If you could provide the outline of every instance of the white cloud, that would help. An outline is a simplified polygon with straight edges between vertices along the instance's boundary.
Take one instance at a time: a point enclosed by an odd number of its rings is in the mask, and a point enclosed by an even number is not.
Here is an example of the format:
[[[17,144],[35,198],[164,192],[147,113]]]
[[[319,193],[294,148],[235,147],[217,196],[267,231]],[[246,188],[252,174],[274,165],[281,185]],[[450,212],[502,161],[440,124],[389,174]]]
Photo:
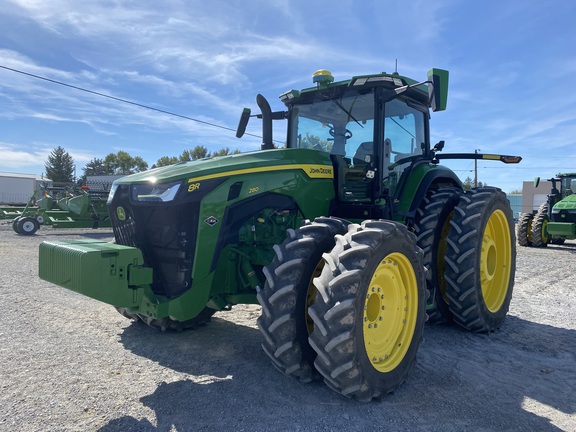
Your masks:
[[[34,167],[38,165],[40,161],[46,160],[50,152],[51,151],[44,148],[33,149],[29,146],[27,150],[23,150],[21,146],[16,145],[9,143],[0,142],[0,159],[2,162],[2,166],[18,169],[29,167]]]

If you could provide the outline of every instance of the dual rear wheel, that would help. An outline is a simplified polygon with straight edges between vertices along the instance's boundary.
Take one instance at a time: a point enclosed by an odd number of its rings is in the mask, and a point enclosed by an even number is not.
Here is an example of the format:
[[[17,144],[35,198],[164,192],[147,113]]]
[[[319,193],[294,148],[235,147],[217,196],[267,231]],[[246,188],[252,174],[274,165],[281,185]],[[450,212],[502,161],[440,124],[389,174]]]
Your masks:
[[[306,381],[321,377],[332,388],[343,395],[363,401],[368,401],[393,391],[402,383],[415,360],[418,347],[421,341],[425,317],[426,282],[421,250],[416,246],[416,238],[403,224],[387,221],[366,221],[361,224],[347,224],[335,218],[318,218],[313,222],[307,222],[300,229],[288,232],[288,237],[284,243],[275,247],[276,256],[265,272],[267,282],[257,297],[262,306],[262,315],[258,320],[258,325],[264,337],[262,347],[277,368],[287,374]]]
[[[507,313],[511,299],[515,269],[515,243],[512,213],[505,195],[497,188],[481,188],[470,191],[444,190],[428,196],[414,236],[404,225],[389,221],[366,221],[361,224],[349,224],[346,232],[318,227],[323,223],[317,220],[289,233],[289,238],[276,248],[276,258],[266,269],[267,285],[257,296],[264,309],[258,323],[264,337],[263,347],[275,366],[283,372],[306,382],[320,375],[329,387],[346,396],[362,401],[368,401],[394,391],[406,378],[413,363],[423,335],[428,289],[433,290],[438,300],[433,306],[448,318],[463,328],[477,332],[493,331],[501,325]],[[306,230],[317,235],[313,241],[307,240]]]
[[[530,242],[528,245],[536,247],[546,247],[549,243],[557,245],[564,244],[565,240],[564,238],[551,237],[548,233],[547,228],[549,220],[548,211],[549,207],[549,203],[545,202],[540,207],[538,211],[534,216],[530,215],[533,219],[530,228]],[[521,241],[520,233],[518,236],[518,241],[520,245],[524,245]]]

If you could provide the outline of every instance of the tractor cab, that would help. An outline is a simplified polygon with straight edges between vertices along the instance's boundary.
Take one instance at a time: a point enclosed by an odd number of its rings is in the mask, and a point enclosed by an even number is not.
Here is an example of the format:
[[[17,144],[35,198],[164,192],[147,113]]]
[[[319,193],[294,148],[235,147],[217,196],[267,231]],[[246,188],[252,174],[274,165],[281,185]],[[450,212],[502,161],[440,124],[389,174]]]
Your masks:
[[[564,228],[569,227],[565,224],[570,224],[570,229],[568,238],[573,238],[576,231],[574,225],[576,222],[576,194],[576,173],[565,173],[557,175],[558,179],[550,179],[555,180],[559,183],[560,189],[559,193],[555,196],[552,206],[549,206],[550,211],[549,218],[551,222],[560,222]],[[550,227],[553,229],[554,225]]]
[[[560,179],[561,191],[562,198],[565,198],[570,195],[576,193],[576,176],[575,172],[570,174],[557,174]]]
[[[301,90],[291,90],[281,95],[280,99],[287,106],[287,111],[271,112],[269,105],[261,95],[256,98],[263,114],[257,116],[263,119],[263,149],[273,148],[271,133],[271,123],[273,119],[288,119],[286,147],[293,149],[311,149],[328,153],[334,168],[335,200],[330,214],[351,219],[382,218],[389,219],[395,218],[394,202],[398,203],[411,169],[416,164],[433,162],[440,145],[431,149],[429,131],[429,108],[438,111],[446,109],[448,71],[431,69],[428,80],[420,83],[396,73],[358,76],[345,81],[335,82],[330,71],[320,70],[313,75],[314,87]],[[242,136],[251,111],[245,108],[236,136]],[[454,185],[459,185],[459,180],[454,176]]]
[[[298,101],[289,104],[288,133],[288,147],[315,149],[329,153],[335,169],[337,199],[341,206],[348,207],[352,204],[362,203],[377,206],[385,199],[393,195],[403,172],[414,158],[429,153],[429,144],[427,123],[428,117],[427,106],[414,100],[396,98],[383,102],[385,87],[355,88],[345,84],[332,89],[315,91],[302,95]]]

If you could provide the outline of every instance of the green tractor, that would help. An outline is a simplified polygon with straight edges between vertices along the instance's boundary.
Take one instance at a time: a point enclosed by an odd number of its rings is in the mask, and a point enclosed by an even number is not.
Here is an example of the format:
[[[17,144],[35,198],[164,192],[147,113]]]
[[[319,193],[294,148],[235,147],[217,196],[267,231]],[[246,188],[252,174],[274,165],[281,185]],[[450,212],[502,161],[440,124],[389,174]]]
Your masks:
[[[512,211],[503,191],[489,186],[466,191],[455,173],[439,163],[442,159],[481,159],[517,163],[521,157],[486,154],[441,154],[445,142],[430,145],[429,110],[444,111],[447,99],[448,71],[432,69],[423,83],[394,73],[359,76],[335,83],[329,71],[316,71],[311,88],[289,91],[279,96],[286,109],[273,112],[263,95],[257,97],[263,133],[262,150],[187,162],[132,175],[115,181],[107,202],[116,242],[112,243],[95,240],[47,241],[40,245],[39,274],[42,279],[113,305],[123,315],[163,330],[181,330],[205,324],[216,311],[230,310],[236,304],[259,303],[263,311],[257,322],[263,336],[262,347],[279,370],[304,382],[321,377],[335,392],[366,402],[395,390],[405,379],[422,341],[424,322],[452,322],[473,332],[490,332],[500,327],[509,309],[515,273],[516,244]],[[287,136],[280,142],[273,141],[273,121],[287,121]],[[244,108],[236,136],[243,136],[252,111]]]
[[[519,218],[517,228],[517,237],[519,245],[523,246],[546,247],[549,243],[561,245],[568,239],[576,239],[576,173],[562,173],[548,180],[552,183],[551,193],[547,195],[547,201],[542,204],[536,213],[522,213]],[[539,186],[540,178],[535,177],[534,187]],[[558,183],[561,189],[556,188]]]

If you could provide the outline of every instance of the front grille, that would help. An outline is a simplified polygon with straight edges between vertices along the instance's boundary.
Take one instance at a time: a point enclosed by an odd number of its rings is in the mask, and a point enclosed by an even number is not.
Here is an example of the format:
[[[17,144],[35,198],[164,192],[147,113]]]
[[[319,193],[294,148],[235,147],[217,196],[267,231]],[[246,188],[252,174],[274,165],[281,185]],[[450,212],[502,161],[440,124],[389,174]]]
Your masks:
[[[194,246],[196,242],[198,219],[198,202],[142,203],[132,204],[129,199],[129,185],[120,185],[117,190],[109,207],[109,211],[116,242],[123,245],[139,248],[143,253],[145,264],[154,269],[154,277],[152,288],[155,294],[172,298],[181,294],[190,288],[192,281],[192,268],[194,260]]]
[[[563,209],[557,211],[555,209],[552,213],[552,220],[555,222],[576,223],[576,210],[571,209],[569,210]]]

